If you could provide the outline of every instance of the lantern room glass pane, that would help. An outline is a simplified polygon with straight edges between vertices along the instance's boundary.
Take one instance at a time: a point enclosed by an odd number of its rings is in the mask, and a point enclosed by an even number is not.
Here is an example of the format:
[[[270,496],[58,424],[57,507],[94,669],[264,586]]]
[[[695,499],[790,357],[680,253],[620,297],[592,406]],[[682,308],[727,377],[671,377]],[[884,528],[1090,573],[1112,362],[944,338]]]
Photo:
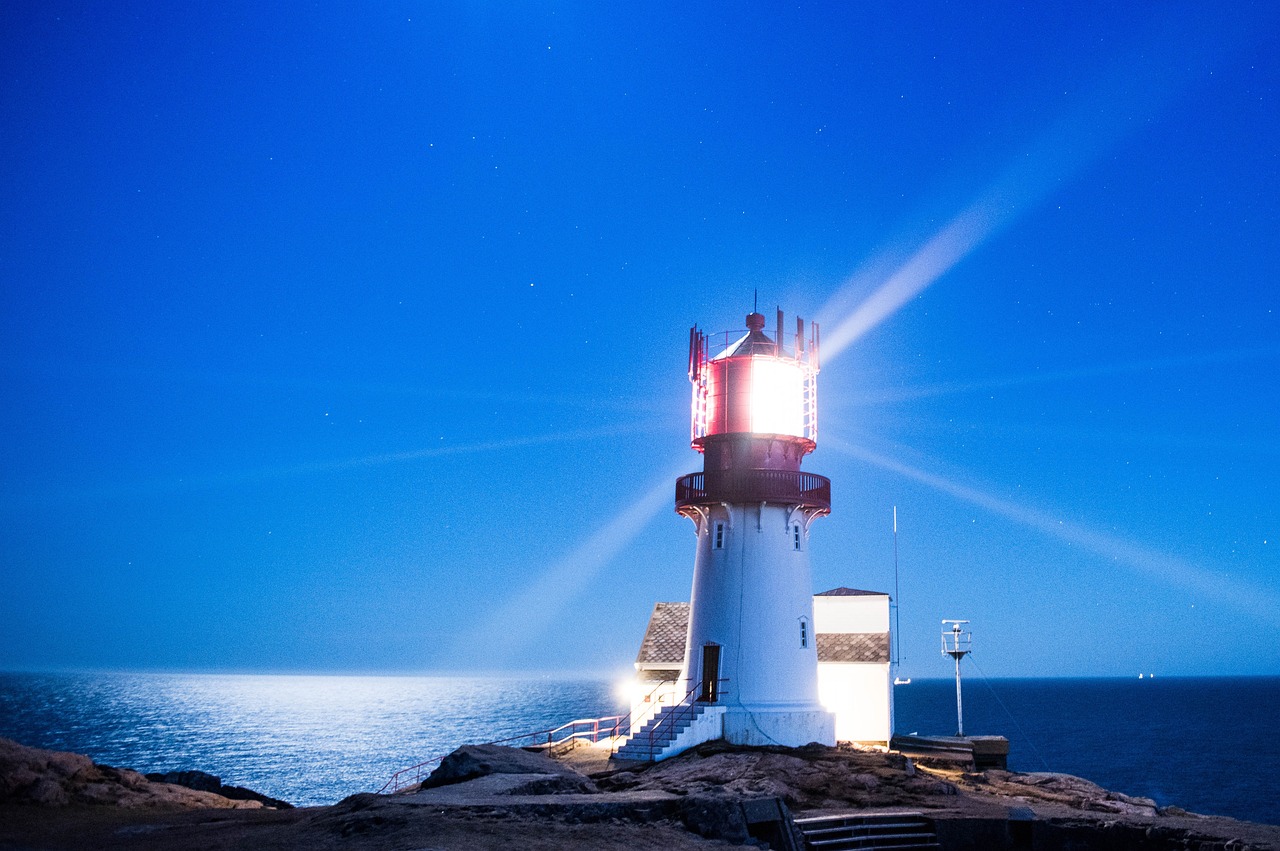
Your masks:
[[[751,432],[763,434],[779,434],[804,436],[804,377],[802,368],[794,362],[768,357],[753,357],[752,361],[750,394]]]

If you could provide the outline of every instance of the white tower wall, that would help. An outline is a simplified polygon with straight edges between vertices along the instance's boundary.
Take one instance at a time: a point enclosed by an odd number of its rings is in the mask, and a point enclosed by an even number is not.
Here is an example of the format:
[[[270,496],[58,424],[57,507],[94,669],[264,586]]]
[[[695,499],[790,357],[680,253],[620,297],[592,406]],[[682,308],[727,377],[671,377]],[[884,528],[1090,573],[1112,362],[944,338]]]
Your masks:
[[[835,744],[834,717],[822,707],[818,696],[817,659],[806,518],[802,511],[783,505],[753,504],[711,505],[699,525],[689,632],[682,678],[686,692],[699,687],[706,674],[703,669],[704,645],[719,645],[719,701],[726,706],[725,738],[734,743],[801,745],[814,741]]]

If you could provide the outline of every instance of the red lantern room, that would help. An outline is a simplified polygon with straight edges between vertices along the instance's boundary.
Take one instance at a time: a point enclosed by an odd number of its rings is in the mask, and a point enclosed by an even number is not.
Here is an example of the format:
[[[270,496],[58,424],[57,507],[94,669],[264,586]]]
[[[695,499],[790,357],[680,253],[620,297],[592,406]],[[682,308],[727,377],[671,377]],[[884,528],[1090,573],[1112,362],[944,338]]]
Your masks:
[[[758,313],[747,314],[745,335],[728,332],[716,336],[713,349],[713,340],[695,326],[690,332],[689,376],[693,386],[691,445],[704,455],[704,473],[682,477],[677,486],[677,510],[711,501],[777,501],[810,506],[825,513],[830,508],[830,483],[825,477],[800,472],[801,459],[816,448],[817,420],[818,325],[814,322],[806,339],[804,320],[797,318],[794,335],[789,342],[784,332],[784,314],[778,310],[775,336],[771,339],[764,331],[765,317]]]
[[[710,357],[710,339],[695,326],[690,333],[690,379],[693,385],[692,446],[704,453],[709,439],[718,435],[740,434],[773,435],[784,438],[796,438],[806,445],[805,453],[812,451],[816,440],[816,389],[818,330],[816,323],[812,325],[812,335],[806,342],[804,320],[797,318],[793,348],[785,347],[783,312],[778,310],[776,336],[771,340],[764,332],[765,316],[753,312],[746,317],[748,332],[732,342],[726,332],[722,351]]]

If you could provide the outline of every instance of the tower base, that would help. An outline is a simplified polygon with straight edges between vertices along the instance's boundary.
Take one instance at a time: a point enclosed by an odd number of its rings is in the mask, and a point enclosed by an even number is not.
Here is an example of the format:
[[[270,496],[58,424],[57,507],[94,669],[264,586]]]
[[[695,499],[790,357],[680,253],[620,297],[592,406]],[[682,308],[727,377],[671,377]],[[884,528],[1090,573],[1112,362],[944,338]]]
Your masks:
[[[726,741],[735,744],[755,746],[774,745],[798,747],[815,742],[830,746],[835,746],[835,718],[832,713],[821,710],[794,710],[748,709],[741,707],[729,707],[723,717],[723,736]]]

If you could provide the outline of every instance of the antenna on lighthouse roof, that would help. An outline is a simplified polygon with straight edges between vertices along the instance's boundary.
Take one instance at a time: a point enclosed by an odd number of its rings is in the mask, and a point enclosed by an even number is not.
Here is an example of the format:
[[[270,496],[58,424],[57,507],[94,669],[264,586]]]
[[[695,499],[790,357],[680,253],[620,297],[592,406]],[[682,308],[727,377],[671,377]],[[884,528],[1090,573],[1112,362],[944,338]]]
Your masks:
[[[753,313],[758,312],[758,288],[753,290]]]

